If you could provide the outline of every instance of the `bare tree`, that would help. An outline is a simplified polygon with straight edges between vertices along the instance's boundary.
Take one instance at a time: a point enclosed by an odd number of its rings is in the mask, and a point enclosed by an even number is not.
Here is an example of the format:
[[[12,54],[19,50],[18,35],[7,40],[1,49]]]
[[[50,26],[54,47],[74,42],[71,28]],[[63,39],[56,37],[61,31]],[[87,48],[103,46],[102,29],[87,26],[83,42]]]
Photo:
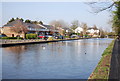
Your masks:
[[[93,12],[96,13],[98,13],[105,10],[110,10],[108,11],[112,10],[115,5],[117,1],[112,0],[111,2],[89,2],[85,4],[87,4],[91,7]]]
[[[83,35],[87,35],[86,34],[88,27],[86,23],[81,23],[81,27],[83,28]]]
[[[92,27],[95,29],[97,29],[97,26],[95,25]]]
[[[79,21],[77,20],[75,20],[71,22],[71,29],[75,30],[79,25],[80,27]]]
[[[21,34],[22,33],[26,34],[28,32],[27,25],[20,20],[17,20],[15,24],[14,23],[12,28],[11,26],[11,31],[14,32]]]
[[[67,23],[62,20],[57,20],[59,21],[54,20],[50,22],[50,25],[52,25],[56,28],[53,29],[56,29],[68,27]]]

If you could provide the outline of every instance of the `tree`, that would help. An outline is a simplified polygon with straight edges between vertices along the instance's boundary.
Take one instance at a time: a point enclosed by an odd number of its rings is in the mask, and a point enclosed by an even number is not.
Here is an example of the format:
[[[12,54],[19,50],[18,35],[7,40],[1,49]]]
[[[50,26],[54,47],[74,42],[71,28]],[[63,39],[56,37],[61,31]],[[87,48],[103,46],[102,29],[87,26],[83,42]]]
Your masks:
[[[39,21],[39,24],[43,25],[43,22],[41,21]]]
[[[52,25],[56,28],[53,29],[58,29],[68,27],[66,23],[62,20],[57,21],[55,20],[54,20],[50,22],[50,25]]]
[[[24,33],[24,35],[28,32],[27,25],[23,24],[25,23],[20,20],[16,21],[16,24],[13,25],[13,27],[10,27],[12,32],[16,32],[16,33],[20,34]]]
[[[112,25],[113,29],[116,33],[118,36],[120,33],[120,1],[118,1],[118,3],[117,1],[115,5],[116,7],[115,11],[113,11],[113,21],[112,19],[113,24]]]
[[[32,24],[38,24],[38,21],[32,21]]]
[[[25,19],[25,23],[31,23],[31,20],[27,19],[26,21]]]
[[[93,12],[96,13],[103,12],[101,11],[107,10],[111,11],[115,5],[117,1],[111,0],[111,2],[88,2],[87,4],[91,7]]]
[[[93,26],[94,29],[98,29],[96,25]]]
[[[105,37],[105,32],[101,27],[100,32],[100,37],[103,38]]]
[[[16,20],[20,20],[17,16]]]
[[[112,27],[115,32],[117,35],[120,34],[120,0],[112,0],[112,2],[108,4],[106,2],[104,6],[101,6],[100,3],[95,2],[89,3],[89,5],[93,5],[92,9],[93,7],[96,14],[97,13],[98,13],[105,10],[113,10],[111,9],[115,8],[115,11],[111,12],[113,13],[112,23]],[[97,8],[96,5],[95,4],[97,4]],[[98,8],[98,6],[99,6],[99,7]],[[96,8],[95,9],[95,7],[96,7]]]
[[[22,18],[19,20],[24,21],[24,19]]]
[[[8,23],[13,22],[11,21],[15,21],[15,19],[13,18],[9,20]]]
[[[72,26],[71,24],[71,29],[75,30],[79,25],[79,21],[77,20],[75,20],[71,22]]]
[[[81,23],[81,27],[83,28],[83,35],[87,35],[86,34],[88,27],[86,23]]]

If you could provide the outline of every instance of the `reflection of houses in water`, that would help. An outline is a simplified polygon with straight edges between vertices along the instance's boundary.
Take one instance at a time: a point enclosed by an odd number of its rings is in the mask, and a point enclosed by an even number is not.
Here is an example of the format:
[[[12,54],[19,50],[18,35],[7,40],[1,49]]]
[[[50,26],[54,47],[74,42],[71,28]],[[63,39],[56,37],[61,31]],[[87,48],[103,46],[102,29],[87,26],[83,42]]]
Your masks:
[[[20,45],[22,46],[16,46],[10,47],[6,47],[5,50],[6,51],[12,52],[14,54],[20,54],[24,52],[26,50],[25,45]]]
[[[25,51],[26,49],[24,45],[20,45],[22,46],[18,46],[8,47],[4,48],[5,52],[6,50],[11,58],[12,55],[12,59],[15,63],[16,62],[17,65],[19,65],[22,61],[22,55]],[[20,66],[16,66],[16,68],[20,68],[18,67]]]

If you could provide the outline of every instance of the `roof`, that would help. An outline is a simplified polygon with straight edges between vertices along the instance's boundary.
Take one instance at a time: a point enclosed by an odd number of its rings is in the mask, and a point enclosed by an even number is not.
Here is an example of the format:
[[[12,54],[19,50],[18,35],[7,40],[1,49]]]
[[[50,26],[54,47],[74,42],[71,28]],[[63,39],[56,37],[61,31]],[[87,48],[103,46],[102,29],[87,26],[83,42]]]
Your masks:
[[[4,25],[3,27],[11,27],[15,26],[15,25],[20,23],[21,24],[26,26],[27,27],[33,28],[38,27],[42,29],[43,29],[45,28],[37,24],[26,23],[20,20],[16,20],[14,21],[13,21]]]
[[[88,30],[95,29],[93,30],[98,30],[98,28],[93,27],[89,27],[91,28],[88,28]]]
[[[20,20],[16,20],[14,21],[13,21],[4,25],[5,26],[6,26],[9,27],[7,26],[11,27],[18,23],[24,24],[25,26],[25,23]]]
[[[29,28],[36,28],[45,29],[45,28],[38,24],[37,24],[25,23]]]
[[[62,28],[62,29],[67,30],[72,30],[70,28],[64,27],[66,28]]]
[[[20,20],[16,20],[14,21],[13,21],[4,25],[3,27],[12,27],[20,23],[20,24],[24,25],[29,28],[37,28],[35,27],[42,29],[53,29],[51,30],[55,29],[55,27],[51,25],[47,25],[43,24],[44,25],[38,24],[26,23]]]
[[[54,29],[54,26],[51,25],[47,25],[43,24],[42,26],[46,27],[48,29]]]

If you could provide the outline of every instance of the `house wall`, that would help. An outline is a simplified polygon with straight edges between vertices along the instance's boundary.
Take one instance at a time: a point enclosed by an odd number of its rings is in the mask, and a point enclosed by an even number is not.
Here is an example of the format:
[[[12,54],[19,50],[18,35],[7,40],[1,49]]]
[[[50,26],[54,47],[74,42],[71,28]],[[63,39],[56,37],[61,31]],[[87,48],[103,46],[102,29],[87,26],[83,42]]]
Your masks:
[[[79,27],[75,29],[75,33],[79,33],[83,32],[83,29],[80,27]]]
[[[10,27],[3,27],[2,31],[4,31],[2,33],[9,37],[17,37],[15,36],[19,35],[21,35],[19,36],[24,38],[25,36],[26,35],[22,33],[18,33],[11,31]]]

